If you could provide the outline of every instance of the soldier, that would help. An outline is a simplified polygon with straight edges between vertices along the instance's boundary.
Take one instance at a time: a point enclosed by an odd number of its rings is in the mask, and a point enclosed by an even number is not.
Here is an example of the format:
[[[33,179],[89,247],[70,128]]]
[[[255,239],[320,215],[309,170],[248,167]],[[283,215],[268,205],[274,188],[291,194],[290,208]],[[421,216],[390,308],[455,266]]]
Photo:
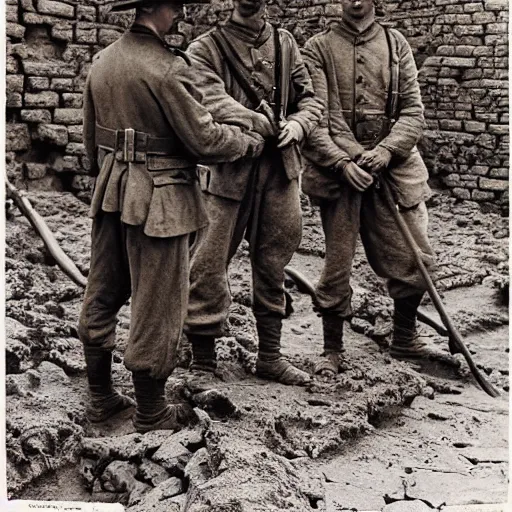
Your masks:
[[[302,385],[310,380],[309,374],[295,367],[281,355],[280,346],[282,320],[291,312],[284,290],[284,270],[301,240],[301,214],[298,181],[300,165],[297,147],[319,121],[324,107],[315,96],[310,79],[294,39],[287,31],[275,28],[264,20],[265,0],[235,0],[231,18],[225,25],[201,36],[190,45],[187,53],[200,70],[203,81],[204,103],[217,119],[252,119],[264,111],[274,124],[267,127],[259,117],[255,124],[268,129],[268,138],[263,154],[256,159],[239,161],[210,168],[204,187],[210,225],[198,243],[191,265],[191,290],[186,329],[193,350],[192,370],[214,373],[216,366],[215,339],[224,333],[231,299],[227,275],[228,264],[244,236],[249,241],[253,278],[253,307],[260,346],[255,371],[261,377],[292,385]]]
[[[328,104],[328,111],[308,141],[305,154],[312,165],[307,165],[303,179],[303,189],[319,203],[326,244],[325,264],[317,290],[317,304],[323,320],[324,352],[316,368],[316,373],[331,375],[338,372],[342,361],[344,321],[352,316],[349,278],[358,234],[360,234],[369,263],[377,274],[388,279],[388,290],[394,301],[394,332],[390,352],[396,359],[415,359],[429,357],[442,357],[416,335],[416,312],[426,289],[425,284],[383,198],[373,184],[373,175],[387,170],[386,175],[394,189],[402,215],[411,229],[428,265],[433,264],[433,253],[427,237],[427,213],[425,202],[431,194],[427,181],[428,172],[416,147],[424,127],[423,109],[414,58],[406,39],[397,31],[383,27],[375,21],[375,6],[373,0],[342,0],[343,17],[325,31],[313,37],[306,43],[304,53],[316,92]]]
[[[115,339],[116,314],[131,296],[131,323],[124,363],[132,373],[136,399],[135,428],[141,432],[157,429],[177,429],[191,418],[191,408],[184,404],[168,406],[165,397],[165,383],[175,365],[177,347],[187,309],[189,273],[189,235],[208,224],[196,175],[197,160],[228,161],[256,154],[263,149],[263,140],[259,134],[237,127],[218,124],[197,100],[201,96],[194,84],[191,69],[183,53],[170,51],[163,39],[187,0],[125,0],[113,3],[113,11],[136,9],[135,23],[121,38],[98,54],[88,77],[84,94],[84,139],[93,174],[97,176],[91,207],[93,222],[90,272],[79,324],[80,338],[84,346],[90,395],[89,420],[100,422],[133,405],[132,401],[114,390],[111,379],[111,362]]]

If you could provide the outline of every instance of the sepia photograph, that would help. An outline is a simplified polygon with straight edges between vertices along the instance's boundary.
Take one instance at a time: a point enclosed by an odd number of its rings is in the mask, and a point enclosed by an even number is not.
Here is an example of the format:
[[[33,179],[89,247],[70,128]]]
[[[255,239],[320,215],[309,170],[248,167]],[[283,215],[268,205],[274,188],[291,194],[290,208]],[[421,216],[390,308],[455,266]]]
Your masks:
[[[123,512],[504,512],[508,510],[509,467],[509,0],[5,0],[5,111],[3,243],[4,314],[3,481],[0,509],[12,512],[44,511]]]

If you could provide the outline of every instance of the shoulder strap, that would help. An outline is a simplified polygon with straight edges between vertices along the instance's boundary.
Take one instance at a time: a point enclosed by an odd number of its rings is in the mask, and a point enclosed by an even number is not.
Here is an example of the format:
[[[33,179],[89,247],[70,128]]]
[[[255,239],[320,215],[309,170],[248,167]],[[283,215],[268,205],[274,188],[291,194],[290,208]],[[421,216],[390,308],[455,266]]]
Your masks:
[[[399,75],[400,71],[399,66],[399,62],[397,57],[396,39],[389,28],[384,26],[384,30],[388,46],[389,60],[390,77],[387,102],[386,107],[386,114],[391,122],[395,122],[398,111],[399,85]]]
[[[249,99],[256,109],[262,99],[253,87],[251,83],[250,74],[242,61],[235,51],[230,43],[219,28],[211,33],[212,38],[226,62],[233,76]]]

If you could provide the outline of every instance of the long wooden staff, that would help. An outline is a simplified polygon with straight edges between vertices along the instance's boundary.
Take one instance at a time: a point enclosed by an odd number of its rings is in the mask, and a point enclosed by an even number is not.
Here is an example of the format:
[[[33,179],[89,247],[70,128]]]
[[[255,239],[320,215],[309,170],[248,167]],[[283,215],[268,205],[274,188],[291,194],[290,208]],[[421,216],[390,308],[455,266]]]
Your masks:
[[[69,277],[78,285],[85,288],[87,280],[69,257],[64,252],[61,248],[52,232],[44,220],[33,207],[29,200],[24,193],[17,190],[15,186],[10,183],[6,176],[5,179],[7,196],[13,199],[13,201],[30,223],[37,233],[42,239],[49,252],[63,272]]]

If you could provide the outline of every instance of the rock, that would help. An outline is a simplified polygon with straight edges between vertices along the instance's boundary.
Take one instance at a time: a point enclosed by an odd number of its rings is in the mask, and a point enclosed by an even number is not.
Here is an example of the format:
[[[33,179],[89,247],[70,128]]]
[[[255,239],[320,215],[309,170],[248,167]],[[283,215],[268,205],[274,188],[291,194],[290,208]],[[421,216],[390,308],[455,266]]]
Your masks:
[[[191,458],[193,454],[181,443],[181,439],[174,435],[164,441],[160,447],[151,458],[155,462],[167,469],[171,476],[174,476],[182,474],[186,465]]]
[[[193,395],[192,399],[195,404],[205,410],[208,414],[214,418],[224,418],[231,417],[237,414],[238,409],[227,395],[218,389],[210,389],[194,395]]]
[[[166,470],[161,466],[148,459],[143,459],[139,467],[139,472],[142,478],[150,483],[155,487],[160,483],[169,479],[170,479],[170,476]]]
[[[134,481],[137,473],[137,467],[135,464],[124,461],[114,461],[106,467],[100,478],[103,489],[112,492],[124,492],[126,491],[131,492],[136,486]]]
[[[403,501],[399,501],[386,505],[382,510],[382,512],[429,512],[433,510],[433,508],[426,505],[423,501],[417,500],[405,500]]]
[[[185,476],[188,480],[190,486],[194,486],[196,487],[209,480],[212,476],[212,471],[210,465],[210,457],[206,448],[202,448],[196,452],[185,467]]]
[[[172,497],[168,496],[168,481],[166,481],[161,483],[156,487],[145,494],[138,503],[129,508],[130,512],[180,512],[181,508],[179,503],[176,503]]]
[[[25,150],[29,148],[31,143],[30,138],[28,127],[26,124],[6,123],[5,129],[6,133],[6,151],[21,151]]]
[[[5,338],[6,342],[5,351],[6,374],[16,374],[21,372],[23,364],[31,357],[31,350],[27,343],[29,329],[15,319],[6,316],[5,321]]]

